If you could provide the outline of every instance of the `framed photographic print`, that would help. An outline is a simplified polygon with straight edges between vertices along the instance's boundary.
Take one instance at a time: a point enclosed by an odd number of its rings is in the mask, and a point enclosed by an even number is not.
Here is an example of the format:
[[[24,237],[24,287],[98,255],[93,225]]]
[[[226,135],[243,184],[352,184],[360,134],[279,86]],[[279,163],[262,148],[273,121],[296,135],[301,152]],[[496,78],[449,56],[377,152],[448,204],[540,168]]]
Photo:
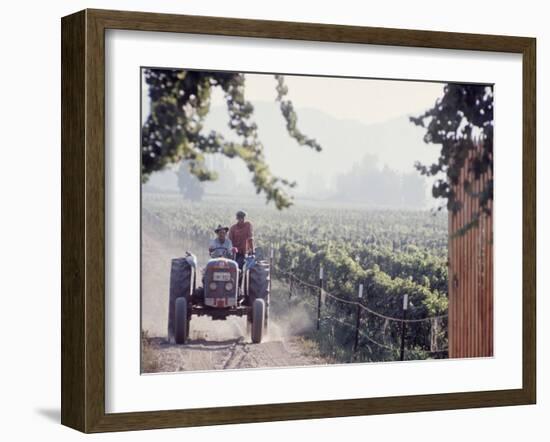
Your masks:
[[[87,10],[62,18],[62,423],[85,432],[96,432],[529,404],[535,403],[536,393],[535,42],[533,38],[96,10]]]

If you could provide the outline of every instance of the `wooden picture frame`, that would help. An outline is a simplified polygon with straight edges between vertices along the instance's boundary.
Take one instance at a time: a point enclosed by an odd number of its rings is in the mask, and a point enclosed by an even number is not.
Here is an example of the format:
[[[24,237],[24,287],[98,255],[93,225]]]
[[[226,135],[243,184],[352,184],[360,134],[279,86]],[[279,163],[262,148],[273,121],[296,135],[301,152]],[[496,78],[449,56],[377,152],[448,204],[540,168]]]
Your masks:
[[[62,18],[62,340],[62,424],[86,432],[97,432],[300,419],[530,404],[536,401],[536,125],[536,40],[532,38],[302,23],[99,10],[85,10]],[[307,402],[109,414],[105,412],[105,86],[105,29],[153,31],[380,45],[501,52],[521,54],[523,67],[523,330],[523,384],[519,389]]]

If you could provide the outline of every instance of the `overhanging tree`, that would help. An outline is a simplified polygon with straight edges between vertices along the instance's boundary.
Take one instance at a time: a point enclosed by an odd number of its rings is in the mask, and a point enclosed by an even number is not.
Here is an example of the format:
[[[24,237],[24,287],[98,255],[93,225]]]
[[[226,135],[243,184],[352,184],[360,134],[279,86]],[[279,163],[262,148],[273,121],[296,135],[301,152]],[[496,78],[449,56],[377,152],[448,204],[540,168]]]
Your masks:
[[[267,202],[273,201],[278,210],[288,207],[292,204],[292,198],[287,192],[288,188],[295,187],[296,183],[272,174],[264,156],[264,147],[259,138],[257,125],[253,120],[253,105],[245,99],[245,75],[237,73],[181,70],[175,69],[146,69],[144,73],[151,101],[151,111],[142,128],[142,181],[146,182],[152,172],[164,169],[168,165],[185,160],[190,174],[202,181],[217,179],[217,174],[207,168],[205,162],[205,154],[210,153],[224,155],[229,158],[239,158],[245,163],[252,176],[252,180],[257,192],[265,194]],[[239,138],[239,142],[228,141],[217,131],[203,132],[203,122],[210,109],[211,92],[216,86],[223,90],[227,108],[229,126]],[[297,117],[291,101],[285,98],[288,92],[283,76],[275,75],[277,97],[289,135],[299,143],[320,152],[321,147],[316,140],[306,136],[297,128]]]
[[[462,185],[466,193],[471,197],[479,200],[479,211],[472,214],[472,218],[461,229],[459,234],[477,225],[480,215],[492,213],[490,203],[493,199],[493,166],[494,94],[493,87],[489,85],[451,84],[445,86],[443,96],[436,101],[434,107],[417,117],[409,118],[413,123],[426,129],[425,142],[441,145],[441,151],[437,162],[431,165],[415,164],[420,173],[427,176],[445,175],[436,180],[432,189],[433,197],[445,200],[447,209],[455,213],[462,209],[462,203],[457,197],[455,189],[457,185]],[[467,179],[459,183],[460,173],[463,167],[468,167],[467,174],[477,181],[484,173],[489,172],[489,178],[483,182],[481,191],[474,191],[471,180]],[[472,155],[472,161],[466,162],[470,155]]]

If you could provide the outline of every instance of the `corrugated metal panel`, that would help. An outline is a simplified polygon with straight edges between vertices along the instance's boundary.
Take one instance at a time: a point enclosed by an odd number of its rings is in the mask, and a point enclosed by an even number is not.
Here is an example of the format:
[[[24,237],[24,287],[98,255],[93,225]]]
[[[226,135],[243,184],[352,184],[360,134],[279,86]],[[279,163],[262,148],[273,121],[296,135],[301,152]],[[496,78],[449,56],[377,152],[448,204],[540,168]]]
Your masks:
[[[461,236],[449,237],[449,358],[484,357],[493,355],[493,216],[482,215],[477,226],[472,228]],[[468,173],[468,165],[474,155],[473,151],[462,170],[459,184],[455,189],[458,198],[463,204],[463,208],[455,214],[449,213],[449,233],[453,234],[466,224],[479,209],[478,199],[469,196],[464,190],[463,185]],[[470,173],[469,180],[474,183],[474,191],[478,193],[490,177],[488,172],[475,181]]]

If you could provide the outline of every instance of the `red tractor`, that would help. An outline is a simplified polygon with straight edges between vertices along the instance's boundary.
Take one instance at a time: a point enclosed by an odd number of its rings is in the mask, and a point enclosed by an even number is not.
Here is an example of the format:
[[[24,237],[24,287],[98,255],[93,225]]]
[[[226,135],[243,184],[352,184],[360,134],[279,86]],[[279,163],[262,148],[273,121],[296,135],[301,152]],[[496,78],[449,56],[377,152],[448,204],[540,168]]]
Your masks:
[[[202,286],[197,287],[197,261],[195,256],[188,252],[185,257],[172,259],[170,282],[168,330],[168,341],[183,345],[189,336],[191,316],[208,316],[215,320],[224,320],[230,316],[246,316],[247,326],[253,343],[261,343],[264,332],[267,328],[270,296],[270,261],[257,259],[253,256],[247,256],[241,270],[233,256],[223,256],[210,259],[203,271]]]

